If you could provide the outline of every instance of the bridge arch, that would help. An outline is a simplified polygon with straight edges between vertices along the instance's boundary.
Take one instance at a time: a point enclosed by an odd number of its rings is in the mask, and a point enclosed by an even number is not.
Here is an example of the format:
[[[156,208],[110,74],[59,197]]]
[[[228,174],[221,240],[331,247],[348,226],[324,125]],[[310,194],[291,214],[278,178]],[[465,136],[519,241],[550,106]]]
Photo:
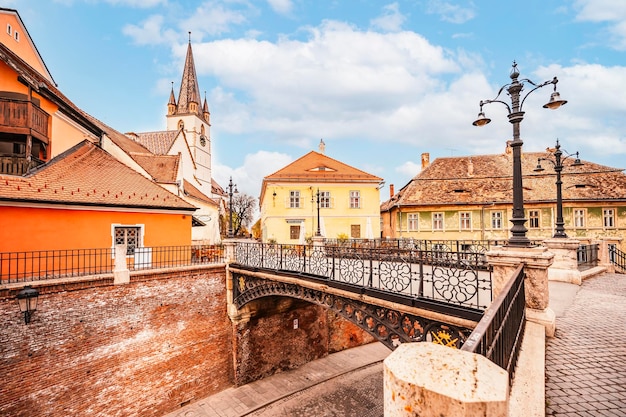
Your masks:
[[[239,310],[249,303],[262,298],[274,296],[290,297],[322,306],[333,311],[362,329],[393,350],[402,343],[427,341],[458,348],[463,344],[471,332],[470,329],[419,316],[392,308],[382,306],[307,287],[290,282],[276,281],[238,272],[231,272],[233,283],[233,304]]]

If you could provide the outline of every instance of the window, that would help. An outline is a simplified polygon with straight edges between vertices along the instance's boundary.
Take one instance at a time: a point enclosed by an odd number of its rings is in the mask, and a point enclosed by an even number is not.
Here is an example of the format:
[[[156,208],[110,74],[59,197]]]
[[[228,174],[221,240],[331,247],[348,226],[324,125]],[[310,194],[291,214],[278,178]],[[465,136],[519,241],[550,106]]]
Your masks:
[[[412,214],[408,214],[408,230],[411,231],[417,231],[418,229],[418,223],[419,217],[418,213],[410,213]]]
[[[7,24],[7,34],[12,35],[12,26],[9,24]]]
[[[290,195],[289,208],[300,208],[300,191],[290,191]]]
[[[573,214],[574,212],[574,227],[579,228],[584,228],[585,226],[585,210],[583,209],[574,209]]]
[[[444,229],[443,220],[443,213],[439,212],[437,212],[432,214],[432,229],[435,230],[442,230]]]
[[[319,194],[319,198],[320,208],[331,208],[331,204],[330,193],[329,191],[320,191]]]
[[[184,128],[184,122],[183,120],[179,120],[178,123],[178,129],[181,130]]]
[[[471,230],[471,213],[469,212],[460,212],[460,229],[463,230]]]
[[[293,240],[298,240],[300,236],[300,226],[298,225],[291,225],[290,228],[290,239]]]
[[[530,210],[528,211],[529,221],[529,228],[539,228],[540,221],[539,214],[539,210]]]
[[[134,255],[136,248],[141,246],[141,227],[118,227],[114,227],[114,245],[119,245],[124,244],[127,246],[126,255]]]
[[[18,31],[14,31],[14,37],[17,42],[19,42],[20,38],[19,33]]]
[[[360,191],[350,191],[350,208],[360,208]]]
[[[614,210],[612,209],[603,209],[603,222],[604,228],[615,228]]]
[[[502,229],[502,212],[500,211],[494,211],[492,212],[491,213],[491,228],[494,229]]]
[[[360,238],[361,236],[360,229],[360,225],[351,225],[351,238]]]

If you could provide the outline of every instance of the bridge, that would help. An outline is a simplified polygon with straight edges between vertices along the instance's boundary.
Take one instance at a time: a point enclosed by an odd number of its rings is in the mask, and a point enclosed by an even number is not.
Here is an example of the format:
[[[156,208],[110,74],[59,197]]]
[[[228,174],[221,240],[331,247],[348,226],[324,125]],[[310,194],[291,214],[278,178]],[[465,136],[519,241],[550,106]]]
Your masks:
[[[463,251],[453,252],[441,246],[428,250],[392,247],[349,247],[337,245],[286,245],[237,242],[234,249],[234,260],[228,265],[232,283],[232,301],[238,311],[253,301],[272,296],[291,297],[326,307],[363,329],[388,347],[394,350],[400,343],[427,341],[458,348],[462,346],[492,301],[491,269],[480,252]]]

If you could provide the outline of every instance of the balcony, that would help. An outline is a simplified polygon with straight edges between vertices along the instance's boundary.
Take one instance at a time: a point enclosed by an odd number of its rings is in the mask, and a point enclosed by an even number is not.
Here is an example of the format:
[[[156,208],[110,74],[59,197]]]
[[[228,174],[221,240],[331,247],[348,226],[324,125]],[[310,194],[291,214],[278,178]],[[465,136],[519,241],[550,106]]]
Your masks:
[[[49,125],[49,115],[39,107],[32,102],[19,100],[9,99],[0,97],[0,133],[6,133],[22,135],[31,135],[35,138],[46,144],[49,142],[48,123]]]
[[[31,169],[43,164],[43,161],[32,157],[30,161],[23,155],[6,155],[0,154],[0,175],[11,175],[20,176],[24,175]]]

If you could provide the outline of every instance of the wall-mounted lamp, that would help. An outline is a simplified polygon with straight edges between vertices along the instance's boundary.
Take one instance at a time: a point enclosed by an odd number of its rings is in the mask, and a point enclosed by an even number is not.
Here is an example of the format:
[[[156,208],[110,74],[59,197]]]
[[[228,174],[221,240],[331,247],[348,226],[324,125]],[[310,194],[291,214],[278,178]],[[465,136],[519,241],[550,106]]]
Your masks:
[[[20,309],[20,311],[24,313],[25,324],[29,324],[32,313],[37,309],[37,305],[39,293],[38,291],[30,286],[26,286],[18,292],[17,297],[18,302]]]

